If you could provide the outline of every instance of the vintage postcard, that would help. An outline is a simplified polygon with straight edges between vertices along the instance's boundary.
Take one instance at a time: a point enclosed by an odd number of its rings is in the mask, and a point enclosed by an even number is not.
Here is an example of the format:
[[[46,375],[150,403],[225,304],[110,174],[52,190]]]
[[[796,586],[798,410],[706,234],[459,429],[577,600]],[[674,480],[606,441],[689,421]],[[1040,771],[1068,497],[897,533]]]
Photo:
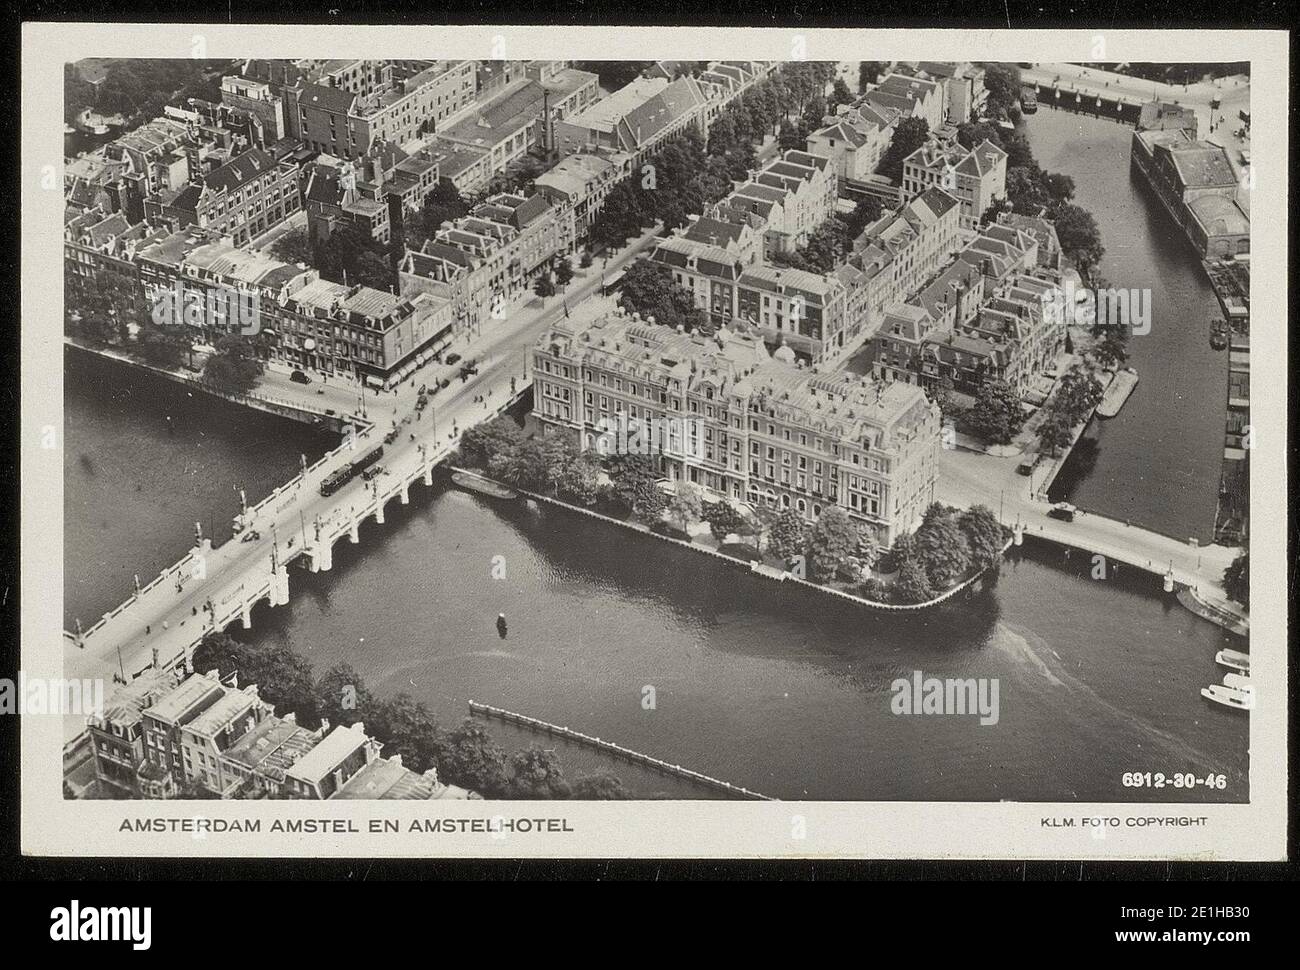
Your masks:
[[[22,47],[22,664],[0,699],[21,722],[22,850],[33,855],[1277,860],[1285,856],[1287,765],[1285,479],[1288,37],[1267,31],[713,29],[26,24]]]

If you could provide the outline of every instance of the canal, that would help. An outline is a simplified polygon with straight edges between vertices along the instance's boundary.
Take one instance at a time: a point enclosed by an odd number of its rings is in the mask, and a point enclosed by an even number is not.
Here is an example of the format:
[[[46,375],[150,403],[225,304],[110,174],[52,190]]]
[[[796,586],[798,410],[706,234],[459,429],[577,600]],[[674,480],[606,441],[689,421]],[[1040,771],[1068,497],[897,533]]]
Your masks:
[[[286,642],[320,670],[344,659],[381,695],[405,690],[428,705],[445,725],[460,721],[470,699],[548,720],[776,797],[869,800],[1171,800],[1177,793],[1123,788],[1120,777],[1127,771],[1224,773],[1224,791],[1197,790],[1194,800],[1247,800],[1247,719],[1202,701],[1199,688],[1220,679],[1212,656],[1229,638],[1161,594],[1150,577],[1122,574],[1098,582],[1054,548],[1029,546],[1006,564],[997,585],[922,618],[898,619],[860,611],[569,512],[522,503],[500,505],[439,485],[413,490],[411,506],[391,505],[385,526],[363,525],[360,545],[339,544],[330,574],[294,571],[289,606],[254,610],[252,643]],[[236,482],[265,492],[292,473],[304,449],[310,459],[327,445],[305,428],[187,398],[185,392],[118,368],[109,374],[67,381],[66,612],[88,616],[129,588],[131,571],[147,575],[185,552],[197,517],[226,522],[237,506]],[[980,726],[975,716],[893,715],[891,682],[917,672],[936,677],[986,678],[999,684],[998,723]],[[559,752],[569,772],[611,769],[638,795],[700,796],[680,785],[563,745]],[[493,723],[489,729],[510,750],[536,739]],[[493,623],[501,611],[510,619],[508,637],[500,639]]]
[[[1217,301],[1195,253],[1180,230],[1148,192],[1138,175],[1130,175],[1129,147],[1133,129],[1118,122],[1044,107],[1022,122],[1038,163],[1046,170],[1070,175],[1076,186],[1075,202],[1094,213],[1106,251],[1099,271],[1112,287],[1151,290],[1151,333],[1129,339],[1130,365],[1137,370],[1141,381],[1118,417],[1093,420],[1053,485],[1051,496],[1178,538],[1212,542],[1226,417],[1226,359],[1208,346],[1210,319],[1220,314]]]

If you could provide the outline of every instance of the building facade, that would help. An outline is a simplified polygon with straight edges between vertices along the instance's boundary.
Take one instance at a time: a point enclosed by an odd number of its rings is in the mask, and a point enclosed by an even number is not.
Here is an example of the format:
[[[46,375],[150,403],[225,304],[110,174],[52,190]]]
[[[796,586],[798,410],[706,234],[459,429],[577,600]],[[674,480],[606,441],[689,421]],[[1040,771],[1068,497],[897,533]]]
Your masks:
[[[904,160],[902,185],[904,198],[910,200],[930,188],[938,187],[961,202],[961,227],[970,230],[977,229],[981,218],[990,206],[1006,197],[1006,152],[987,140],[968,151],[958,143],[927,142]]]
[[[575,436],[583,447],[600,451],[602,436],[621,421],[679,428],[662,439],[656,460],[670,479],[690,482],[731,500],[795,511],[812,522],[830,505],[838,505],[886,546],[915,525],[933,498],[940,429],[939,412],[919,388],[884,384],[844,373],[824,373],[770,355],[758,336],[722,330],[712,337],[674,332],[620,311],[583,324],[560,321],[534,345],[532,363],[536,391],[533,415],[551,430]]]

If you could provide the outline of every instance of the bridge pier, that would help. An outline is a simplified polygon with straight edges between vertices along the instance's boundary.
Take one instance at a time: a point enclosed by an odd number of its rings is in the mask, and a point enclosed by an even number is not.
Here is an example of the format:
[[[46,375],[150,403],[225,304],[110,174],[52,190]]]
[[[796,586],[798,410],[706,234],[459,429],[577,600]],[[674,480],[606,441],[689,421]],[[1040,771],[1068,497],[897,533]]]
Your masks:
[[[272,573],[268,596],[269,604],[273,607],[289,604],[289,573],[287,567],[281,564]]]
[[[241,621],[243,629],[247,630],[251,628],[251,604],[245,603],[241,610]]]
[[[1013,542],[1014,546],[1019,547],[1023,545],[1024,525],[1018,521],[1017,521],[1013,528]]]
[[[385,523],[384,508],[384,500],[377,497],[376,502],[375,520],[377,524],[382,525]]]
[[[310,548],[311,562],[311,572],[317,572],[331,571],[332,567],[332,543],[327,540],[319,540]]]
[[[409,483],[404,483],[401,488],[400,493],[400,501],[402,505],[409,505],[410,501],[409,490]]]
[[[433,464],[431,463],[426,466],[423,472],[423,482],[425,486],[433,486]]]
[[[354,519],[350,525],[349,530],[349,539],[352,544],[359,544],[359,520]]]

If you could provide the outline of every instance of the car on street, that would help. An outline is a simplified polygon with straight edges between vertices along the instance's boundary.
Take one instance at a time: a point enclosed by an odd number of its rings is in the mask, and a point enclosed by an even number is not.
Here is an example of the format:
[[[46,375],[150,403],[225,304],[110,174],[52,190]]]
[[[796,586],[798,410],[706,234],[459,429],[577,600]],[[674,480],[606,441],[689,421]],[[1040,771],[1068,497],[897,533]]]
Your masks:
[[[290,380],[293,382],[303,384],[311,384],[311,379],[304,371],[295,369],[290,376]]]
[[[1069,522],[1073,520],[1078,510],[1072,504],[1061,502],[1053,505],[1047,513],[1049,517]]]
[[[1239,157],[1241,162],[1246,165],[1251,165],[1251,151],[1242,148],[1239,153]]]
[[[449,365],[455,364],[461,360],[461,355],[456,353],[452,353],[447,355],[445,363]]]

